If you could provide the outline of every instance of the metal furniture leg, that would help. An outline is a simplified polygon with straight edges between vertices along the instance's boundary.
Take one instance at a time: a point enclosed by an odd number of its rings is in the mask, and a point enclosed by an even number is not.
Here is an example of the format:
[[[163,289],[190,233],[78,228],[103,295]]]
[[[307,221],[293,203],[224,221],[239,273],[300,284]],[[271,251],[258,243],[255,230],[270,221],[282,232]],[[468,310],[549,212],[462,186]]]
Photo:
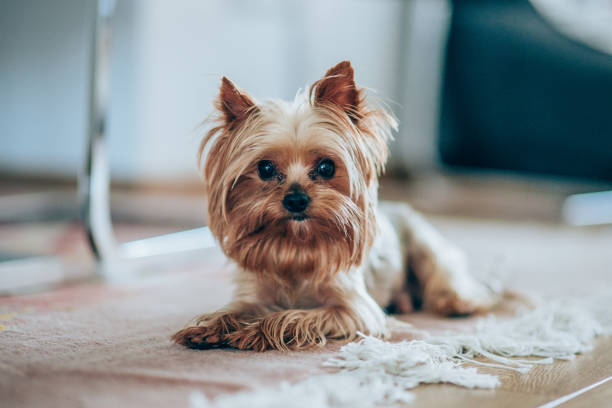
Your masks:
[[[115,0],[98,0],[96,5],[90,65],[89,118],[87,150],[85,167],[79,178],[79,189],[82,205],[82,218],[91,248],[98,262],[103,267],[98,268],[99,274],[108,277],[115,274],[109,272],[109,265],[116,268],[121,260],[146,257],[207,248],[215,245],[210,230],[206,227],[120,244],[116,240],[112,225],[110,205],[110,174],[105,140],[108,99],[108,92],[110,83],[111,35],[110,20],[114,10]]]

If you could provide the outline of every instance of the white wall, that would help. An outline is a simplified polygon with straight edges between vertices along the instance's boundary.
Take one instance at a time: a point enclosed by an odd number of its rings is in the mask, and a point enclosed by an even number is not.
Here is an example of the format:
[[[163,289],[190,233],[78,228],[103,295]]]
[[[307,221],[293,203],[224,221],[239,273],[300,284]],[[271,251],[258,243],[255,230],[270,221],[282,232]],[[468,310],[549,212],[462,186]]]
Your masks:
[[[182,1],[179,8],[173,1],[141,1],[119,3],[116,16],[109,133],[113,155],[121,141],[131,137],[130,148],[123,150],[113,164],[114,169],[126,168],[121,174],[143,178],[170,179],[195,177],[195,154],[202,130],[193,130],[211,111],[222,75],[226,75],[257,98],[293,98],[296,90],[323,75],[326,69],[343,59],[350,58],[357,68],[358,79],[389,97],[396,98],[398,53],[400,37],[399,9],[403,6],[400,1],[317,1],[313,2],[295,1]],[[356,22],[368,21],[368,30]]]
[[[112,70],[108,132],[113,177],[125,180],[191,181],[197,178],[195,155],[202,131],[196,127],[211,111],[221,76],[226,75],[257,98],[292,98],[297,89],[319,78],[327,68],[344,59],[350,59],[355,67],[358,82],[377,91],[380,96],[396,102],[406,93],[400,89],[400,77],[406,64],[402,59],[406,30],[402,22],[409,16],[407,3],[400,0],[318,0],[214,1],[118,0],[113,22]],[[75,175],[81,164],[84,147],[91,1],[67,0],[5,0],[0,7],[0,169],[21,172],[43,171],[50,174]],[[400,118],[404,116],[398,105],[391,104]]]
[[[86,130],[87,96],[87,66],[89,47],[90,18],[92,7],[92,2],[73,0],[38,1],[33,0],[0,0],[0,170],[10,170],[14,172],[33,172],[58,174],[75,172],[83,154],[85,145],[83,136]]]

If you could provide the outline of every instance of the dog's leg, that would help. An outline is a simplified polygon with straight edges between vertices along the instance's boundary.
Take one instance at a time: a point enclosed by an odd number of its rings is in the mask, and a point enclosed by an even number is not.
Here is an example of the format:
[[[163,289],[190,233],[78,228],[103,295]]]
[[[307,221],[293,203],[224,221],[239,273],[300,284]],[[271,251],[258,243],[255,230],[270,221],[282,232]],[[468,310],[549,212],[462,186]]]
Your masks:
[[[408,261],[418,281],[424,308],[445,315],[467,314],[489,309],[497,302],[497,297],[489,288],[477,280],[470,274],[466,257],[464,252],[444,238],[425,218],[406,205],[400,204],[391,205],[385,204],[385,212],[391,218],[407,250]]]
[[[337,279],[340,286],[323,290],[327,293],[326,300],[322,306],[309,309],[291,309],[273,312],[262,317],[255,322],[247,325],[238,330],[234,331],[227,336],[227,344],[238,349],[250,349],[261,351],[272,349],[281,350],[294,350],[305,349],[326,344],[329,340],[342,340],[349,341],[353,340],[358,336],[358,332],[379,337],[387,336],[386,318],[383,311],[366,291],[361,271],[354,271]]]
[[[241,331],[247,326],[265,313],[265,310],[259,305],[240,302],[234,302],[223,309],[213,313],[203,315],[196,319],[195,324],[181,330],[172,336],[172,340],[187,347],[197,349],[206,349],[224,347],[228,347],[228,336],[237,331]]]
[[[270,313],[275,309],[271,309],[258,297],[258,284],[255,276],[236,269],[235,287],[232,301],[226,306],[215,312],[202,315],[194,319],[193,323],[172,336],[172,340],[187,347],[197,349],[204,349],[228,347],[228,337],[231,333],[242,330],[266,314]]]
[[[273,350],[301,350],[324,345],[329,341],[339,340],[348,341],[354,340],[357,336],[358,332],[380,336],[386,334],[375,327],[373,332],[366,322],[351,309],[346,306],[331,306],[312,309],[291,309],[273,313],[264,317],[257,322],[232,333],[228,337],[228,345],[240,349],[250,349],[258,351]]]
[[[173,337],[174,341],[190,348],[205,349],[224,347],[258,351],[273,350],[298,350],[326,344],[329,340],[353,340],[358,336],[358,332],[383,338],[388,334],[385,314],[381,308],[366,290],[362,268],[356,268],[349,271],[337,274],[332,282],[311,288],[313,298],[317,298],[320,305],[309,309],[286,309],[272,301],[273,297],[265,296],[266,290],[258,290],[254,278],[248,275],[243,275],[234,295],[234,302],[218,312],[201,316],[194,325],[177,332]]]

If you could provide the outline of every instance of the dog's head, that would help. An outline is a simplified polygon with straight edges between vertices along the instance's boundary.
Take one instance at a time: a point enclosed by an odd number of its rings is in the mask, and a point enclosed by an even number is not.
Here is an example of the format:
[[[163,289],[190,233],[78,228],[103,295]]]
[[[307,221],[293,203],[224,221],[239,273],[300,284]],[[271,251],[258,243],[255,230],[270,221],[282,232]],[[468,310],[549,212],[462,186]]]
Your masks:
[[[341,269],[361,264],[376,234],[375,210],[377,195],[377,179],[387,159],[387,141],[397,122],[384,110],[371,107],[366,103],[363,91],[355,85],[352,65],[346,60],[330,69],[322,79],[314,83],[307,94],[298,95],[293,103],[274,101],[259,103],[223,77],[217,105],[220,123],[203,139],[200,154],[208,200],[209,225],[225,253],[246,270],[261,273],[282,283],[307,278],[323,281]]]

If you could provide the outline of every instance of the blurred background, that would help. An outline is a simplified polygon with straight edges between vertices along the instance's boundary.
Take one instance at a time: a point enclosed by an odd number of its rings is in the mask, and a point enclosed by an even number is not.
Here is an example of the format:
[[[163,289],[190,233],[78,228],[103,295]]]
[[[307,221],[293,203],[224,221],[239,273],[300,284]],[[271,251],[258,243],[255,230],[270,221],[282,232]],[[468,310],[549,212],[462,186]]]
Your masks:
[[[87,176],[88,157],[98,154],[91,141],[102,140],[110,177],[110,206],[92,212],[111,214],[114,230],[99,233],[121,242],[205,226],[205,205],[196,164],[196,151],[223,74],[258,99],[278,98],[289,99],[342,59],[352,60],[358,83],[387,103],[401,122],[380,194],[386,199],[407,199],[424,212],[451,216],[499,218],[543,223],[600,224],[612,222],[612,147],[612,2],[604,0],[271,0],[261,1],[231,0],[114,0],[0,0],[0,262],[0,290],[37,283],[44,264],[45,278],[85,276],[95,265],[81,221],[90,217],[92,178]],[[89,218],[89,241],[96,240],[93,223]],[[104,201],[105,173],[102,169],[100,197]]]

